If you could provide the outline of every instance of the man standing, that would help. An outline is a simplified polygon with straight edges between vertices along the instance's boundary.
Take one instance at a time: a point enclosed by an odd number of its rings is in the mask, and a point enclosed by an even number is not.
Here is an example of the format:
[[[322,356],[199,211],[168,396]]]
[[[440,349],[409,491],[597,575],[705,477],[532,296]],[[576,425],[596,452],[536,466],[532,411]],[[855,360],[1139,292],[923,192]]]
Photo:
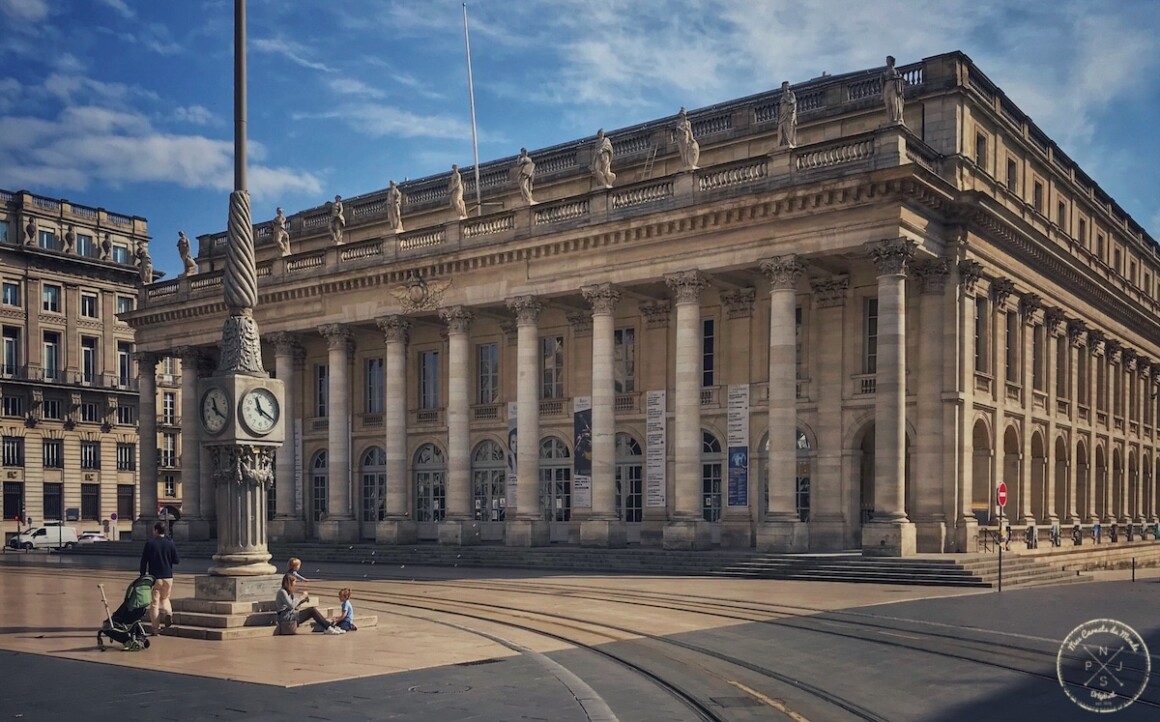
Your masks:
[[[153,538],[146,542],[140,562],[140,575],[150,574],[156,580],[152,589],[152,600],[150,608],[151,634],[156,635],[159,631],[159,619],[162,609],[165,615],[165,627],[172,624],[172,609],[170,601],[173,579],[173,566],[179,564],[179,557],[174,542],[166,536],[166,522],[158,521],[153,526]]]

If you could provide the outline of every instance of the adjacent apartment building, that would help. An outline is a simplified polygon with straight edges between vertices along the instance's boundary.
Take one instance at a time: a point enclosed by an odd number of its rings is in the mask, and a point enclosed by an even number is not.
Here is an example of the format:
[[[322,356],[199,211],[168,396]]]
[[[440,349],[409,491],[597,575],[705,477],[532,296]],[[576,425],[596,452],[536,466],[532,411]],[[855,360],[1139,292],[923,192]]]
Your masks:
[[[675,549],[754,546],[773,551],[860,549],[871,555],[974,550],[981,529],[999,524],[1155,523],[1160,509],[1157,404],[1160,357],[1160,261],[1155,240],[964,55],[951,52],[908,65],[832,75],[543,149],[481,166],[389,186],[256,227],[260,327],[266,335],[266,367],[286,382],[290,439],[278,454],[269,511],[273,537],[345,541],[619,545],[637,543]],[[129,318],[143,351],[183,357],[186,420],[198,414],[195,373],[215,352],[225,311],[221,288],[227,236],[200,236],[199,275],[152,283]],[[186,455],[185,518],[212,522],[214,493],[201,455]],[[186,450],[203,443],[198,423],[181,427]]]

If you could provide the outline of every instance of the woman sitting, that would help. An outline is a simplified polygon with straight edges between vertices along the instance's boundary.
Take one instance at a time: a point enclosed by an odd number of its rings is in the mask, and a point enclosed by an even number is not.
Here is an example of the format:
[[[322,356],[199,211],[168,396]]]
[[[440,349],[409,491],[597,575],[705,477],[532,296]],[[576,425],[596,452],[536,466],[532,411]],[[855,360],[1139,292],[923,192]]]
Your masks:
[[[307,592],[301,592],[300,598],[295,602],[295,591],[296,579],[290,574],[285,574],[282,580],[281,586],[276,598],[277,624],[278,634],[296,634],[298,625],[312,618],[327,634],[344,634],[346,631],[334,625],[323,616],[316,607],[298,608],[307,601]]]

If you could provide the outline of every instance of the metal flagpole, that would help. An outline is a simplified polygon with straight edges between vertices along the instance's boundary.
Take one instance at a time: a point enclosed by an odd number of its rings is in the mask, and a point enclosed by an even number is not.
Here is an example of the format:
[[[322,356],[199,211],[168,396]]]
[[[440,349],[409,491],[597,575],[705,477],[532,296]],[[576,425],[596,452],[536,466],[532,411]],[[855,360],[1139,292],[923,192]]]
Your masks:
[[[467,5],[465,1],[462,5],[468,82],[474,163],[475,194],[477,203],[476,208],[477,215],[482,215],[481,187],[480,180],[479,158],[475,109],[468,25]]]

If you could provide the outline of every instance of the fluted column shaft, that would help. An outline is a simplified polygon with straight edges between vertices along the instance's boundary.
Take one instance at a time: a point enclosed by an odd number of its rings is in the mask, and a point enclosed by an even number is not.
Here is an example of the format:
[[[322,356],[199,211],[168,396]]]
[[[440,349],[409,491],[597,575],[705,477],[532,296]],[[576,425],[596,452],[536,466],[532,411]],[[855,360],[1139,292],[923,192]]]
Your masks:
[[[384,426],[385,430],[384,445],[386,456],[386,518],[393,520],[409,519],[407,466],[408,462],[407,448],[406,347],[410,322],[405,316],[395,315],[380,319],[378,323],[384,334],[386,348],[384,374],[385,387]]]
[[[138,353],[136,357],[138,366],[140,463],[140,498],[139,519],[147,524],[157,518],[158,506],[158,446],[157,423],[156,382],[156,365],[159,359],[155,353]],[[199,417],[195,415],[191,421]]]
[[[203,517],[201,479],[201,436],[199,384],[199,375],[202,358],[199,350],[194,348],[184,348],[181,354],[182,384],[181,425],[182,445],[181,461],[182,479],[182,518],[186,520],[199,519]]]
[[[296,356],[301,353],[301,348],[293,338],[285,334],[279,334],[274,338],[275,350],[275,374],[277,379],[283,381],[286,408],[284,414],[287,420],[286,442],[276,455],[275,471],[276,497],[276,516],[284,519],[295,517],[301,513],[301,478],[296,478],[294,465],[296,440],[293,423],[298,419],[298,400],[300,379],[296,373]]]
[[[621,294],[608,283],[581,289],[584,296],[592,306],[592,408],[591,413],[592,477],[592,520],[611,520],[616,518],[615,474],[614,359],[614,311]]]
[[[328,345],[328,505],[327,519],[332,520],[352,520],[354,516],[352,511],[350,440],[350,406],[348,372],[351,355],[350,351],[351,339],[349,331],[340,325],[332,324],[319,328],[320,333],[326,337]]]
[[[541,519],[539,504],[539,443],[540,431],[538,383],[539,379],[538,330],[538,317],[542,310],[542,303],[533,296],[523,296],[509,301],[509,306],[517,315],[517,470],[516,519],[529,521]]]
[[[768,431],[769,435],[768,476],[769,491],[767,513],[767,521],[796,521],[795,489],[797,468],[796,449],[797,410],[796,401],[796,302],[795,293],[798,280],[804,271],[804,267],[795,256],[783,256],[761,261],[761,268],[770,279],[770,319],[768,389]]]
[[[471,518],[470,441],[469,402],[469,341],[468,334],[473,315],[460,305],[440,310],[440,316],[447,325],[449,349],[447,420],[448,436],[447,520],[463,520]]]
[[[680,521],[694,521],[702,518],[702,471],[700,459],[702,444],[700,421],[700,399],[702,368],[702,355],[700,324],[700,293],[707,283],[700,271],[687,271],[666,277],[666,281],[675,294],[676,353],[675,358],[675,430],[674,437],[675,489],[672,519]]]

